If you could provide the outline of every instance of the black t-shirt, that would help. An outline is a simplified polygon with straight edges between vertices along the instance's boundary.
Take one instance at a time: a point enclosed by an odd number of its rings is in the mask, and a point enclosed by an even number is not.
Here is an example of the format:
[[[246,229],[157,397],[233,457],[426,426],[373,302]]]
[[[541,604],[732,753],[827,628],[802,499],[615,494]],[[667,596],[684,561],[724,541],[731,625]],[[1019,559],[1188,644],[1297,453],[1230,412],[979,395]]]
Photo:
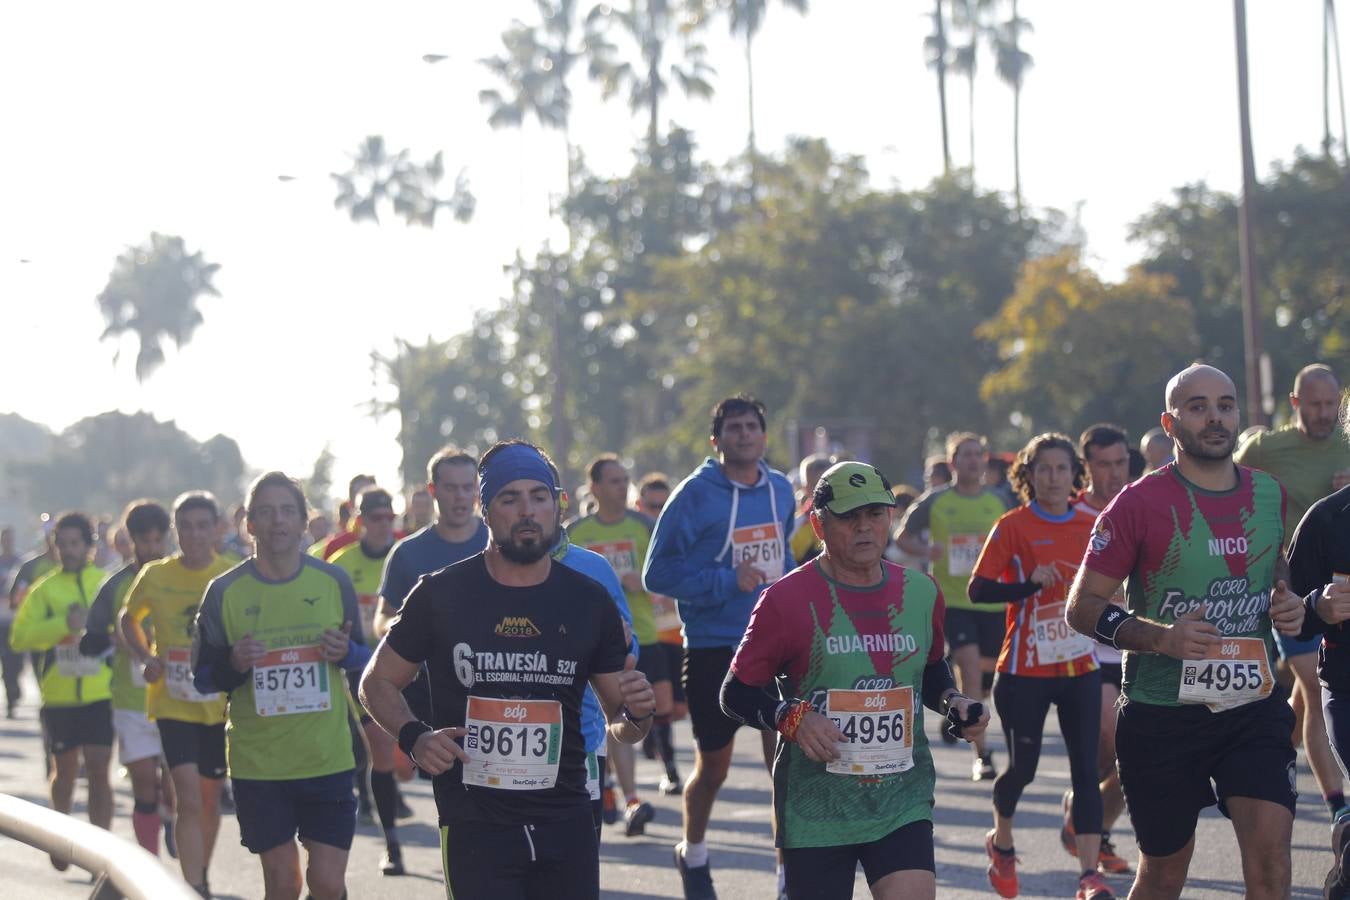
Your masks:
[[[384,640],[406,661],[427,663],[436,728],[465,726],[472,702],[475,718],[461,743],[475,762],[471,767],[458,764],[433,780],[441,824],[472,822],[519,824],[562,820],[589,810],[585,748],[580,726],[582,701],[590,676],[622,670],[628,650],[620,616],[606,590],[594,580],[554,562],[544,583],[529,587],[509,587],[491,579],[482,553],[418,580]]]
[[[1303,596],[1318,594],[1338,575],[1350,575],[1350,487],[1345,487],[1312,505],[1297,528],[1289,545],[1290,589]],[[1325,636],[1319,650],[1319,674],[1322,684],[1331,689],[1341,691],[1350,690],[1350,621],[1332,625],[1323,622],[1310,608],[1300,636],[1304,640],[1319,635]]]

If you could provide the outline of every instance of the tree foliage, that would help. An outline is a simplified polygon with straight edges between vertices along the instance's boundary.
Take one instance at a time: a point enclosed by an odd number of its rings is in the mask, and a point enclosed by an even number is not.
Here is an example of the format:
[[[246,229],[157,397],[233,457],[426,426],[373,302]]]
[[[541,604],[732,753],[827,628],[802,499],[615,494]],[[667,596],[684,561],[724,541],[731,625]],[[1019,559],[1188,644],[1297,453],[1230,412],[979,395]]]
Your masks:
[[[160,422],[148,413],[125,414],[115,411],[79,420],[57,436],[49,458],[14,463],[7,467],[9,474],[22,485],[31,507],[52,510],[70,508],[96,512],[118,512],[131,500],[144,495],[168,503],[181,491],[206,488],[227,504],[240,495],[244,466],[239,447],[233,439],[219,434],[201,443],[179,429],[172,421]]]
[[[197,305],[201,296],[220,296],[211,281],[221,265],[206,262],[201,252],[189,253],[181,237],[152,233],[147,242],[127,249],[116,260],[107,284],[97,298],[97,303],[107,325],[100,340],[116,339],[130,333],[137,341],[135,371],[138,381],[143,381],[165,361],[164,343],[171,340],[178,349],[188,343],[204,319]]]
[[[419,163],[410,159],[411,151],[405,148],[393,154],[388,153],[382,135],[368,136],[351,158],[352,164],[348,172],[331,174],[339,190],[334,200],[334,208],[347,212],[353,222],[371,221],[378,224],[380,209],[387,206],[409,226],[434,227],[438,210],[447,209],[457,221],[468,222],[476,204],[463,171],[457,175],[450,196],[437,196],[437,186],[445,174],[443,152],[438,152],[427,162]]]

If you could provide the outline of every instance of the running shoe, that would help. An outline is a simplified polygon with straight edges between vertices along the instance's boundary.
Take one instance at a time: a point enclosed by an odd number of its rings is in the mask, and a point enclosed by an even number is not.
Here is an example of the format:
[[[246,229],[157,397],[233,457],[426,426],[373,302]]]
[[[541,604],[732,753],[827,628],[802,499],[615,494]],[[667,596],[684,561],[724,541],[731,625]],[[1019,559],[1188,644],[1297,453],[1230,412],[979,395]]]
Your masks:
[[[219,804],[220,810],[227,813],[235,813],[235,802],[233,797],[231,783],[227,780],[223,783]]]
[[[1128,861],[1117,853],[1111,840],[1109,832],[1103,832],[1101,840],[1098,862],[1098,870],[1103,873],[1115,875],[1128,873],[1131,869]]]
[[[375,818],[369,802],[359,804],[358,808],[357,821],[358,825],[364,827],[374,827],[375,823]]]
[[[989,881],[999,895],[1004,898],[1014,898],[1018,896],[1018,878],[1016,870],[1017,859],[1014,849],[1003,850],[996,847],[993,842],[994,832],[990,831],[986,836],[985,848],[990,861],[987,871]]]
[[[625,831],[626,836],[631,837],[644,834],[645,825],[653,820],[655,815],[654,807],[648,802],[634,801],[628,805],[624,813]]]
[[[713,886],[709,863],[696,867],[686,865],[680,845],[674,848],[674,859],[682,881],[683,895],[686,900],[717,900],[717,895]]]
[[[602,820],[605,825],[614,825],[618,820],[619,813],[614,796],[614,792],[612,788],[602,788]]]
[[[678,772],[664,774],[658,785],[660,793],[667,796],[677,796],[682,794],[683,787]]]
[[[1075,900],[1114,900],[1115,894],[1100,874],[1096,872],[1083,875],[1080,879]]]
[[[166,852],[170,858],[177,859],[178,856],[175,836],[174,819],[170,817],[168,818],[162,818],[164,847]]]
[[[997,773],[993,764],[992,753],[987,753],[981,756],[977,756],[972,763],[972,780],[977,782],[995,779]]]
[[[1077,857],[1076,835],[1072,821],[1071,799],[1072,791],[1065,791],[1062,800],[1062,807],[1063,815],[1060,836],[1061,842],[1066,852],[1073,857]]]
[[[389,844],[381,856],[379,867],[381,874],[385,876],[401,876],[405,874],[405,870],[401,856],[401,848],[399,844]]]
[[[1350,896],[1349,872],[1346,871],[1346,852],[1350,843],[1350,814],[1344,813],[1337,818],[1332,830],[1331,848],[1334,856],[1334,862],[1325,879],[1323,893],[1324,900],[1342,900]]]
[[[396,819],[402,820],[414,817],[414,812],[406,802],[400,792],[397,798]]]

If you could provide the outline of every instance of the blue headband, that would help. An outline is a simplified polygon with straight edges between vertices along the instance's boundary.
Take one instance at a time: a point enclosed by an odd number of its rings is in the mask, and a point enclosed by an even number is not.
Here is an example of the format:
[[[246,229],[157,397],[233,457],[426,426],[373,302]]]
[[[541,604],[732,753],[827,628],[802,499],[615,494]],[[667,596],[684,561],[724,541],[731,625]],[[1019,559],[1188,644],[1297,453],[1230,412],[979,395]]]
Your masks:
[[[541,482],[556,496],[557,488],[550,466],[536,448],[521,444],[507,446],[492,456],[479,470],[481,507],[485,512],[495,495],[506,485],[514,480],[525,479]]]

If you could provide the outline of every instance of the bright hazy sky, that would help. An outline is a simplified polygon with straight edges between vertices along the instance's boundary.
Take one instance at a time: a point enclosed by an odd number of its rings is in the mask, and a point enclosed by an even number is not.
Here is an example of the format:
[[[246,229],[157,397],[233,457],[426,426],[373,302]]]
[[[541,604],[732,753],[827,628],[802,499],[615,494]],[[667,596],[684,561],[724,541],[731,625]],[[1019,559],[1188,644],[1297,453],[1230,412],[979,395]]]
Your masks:
[[[537,128],[492,132],[476,93],[493,84],[477,59],[495,52],[512,15],[533,20],[531,1],[390,3],[12,3],[0,13],[0,166],[8,175],[0,221],[0,300],[3,317],[0,407],[57,428],[101,411],[145,409],[203,439],[221,431],[239,440],[248,465],[306,474],[326,442],[337,455],[336,484],[365,469],[398,486],[397,419],[370,419],[362,403],[389,388],[374,383],[368,354],[392,348],[394,338],[446,337],[466,327],[474,310],[495,305],[508,289],[501,267],[558,233],[546,216],[565,174],[561,137]],[[1035,26],[1025,45],[1034,58],[1022,98],[1023,185],[1028,204],[1071,211],[1080,203],[1090,257],[1112,278],[1142,252],[1126,242],[1127,225],[1176,186],[1199,179],[1232,191],[1240,181],[1232,3],[1227,0],[1022,0],[1020,10]],[[835,149],[864,155],[878,186],[921,187],[942,168],[936,90],[921,47],[932,3],[891,0],[816,0],[806,18],[775,6],[755,46],[760,149],[777,150],[789,134],[824,136]],[[201,301],[205,322],[184,354],[176,353],[142,385],[133,378],[131,343],[116,366],[95,301],[119,253],[153,231],[179,235],[222,267],[214,281],[223,296]],[[1299,145],[1316,148],[1321,138],[1320,2],[1249,3],[1253,129],[1259,176]],[[333,209],[331,179],[368,133],[421,159],[444,149],[450,174],[464,166],[479,205],[472,223],[411,230],[395,219],[357,226]],[[662,115],[692,129],[706,158],[722,161],[745,146],[744,58],[719,20],[707,38],[719,93],[708,104],[670,97]],[[625,170],[646,122],[617,100],[606,105],[578,72],[573,132],[592,168],[607,173]],[[985,56],[976,88],[977,182],[1011,191],[1011,97]],[[953,163],[968,165],[966,83],[953,78],[948,85]],[[420,60],[428,52],[450,56],[434,66]]]

